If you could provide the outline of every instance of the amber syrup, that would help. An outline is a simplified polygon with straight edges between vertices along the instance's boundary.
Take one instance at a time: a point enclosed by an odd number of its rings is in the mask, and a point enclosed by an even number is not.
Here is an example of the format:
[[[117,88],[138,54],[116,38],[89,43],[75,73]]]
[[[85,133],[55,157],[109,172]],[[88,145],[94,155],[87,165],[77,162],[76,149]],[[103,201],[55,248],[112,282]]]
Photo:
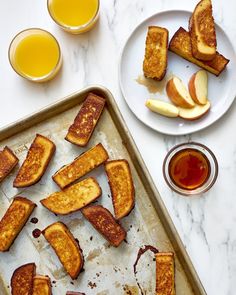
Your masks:
[[[203,153],[196,149],[188,148],[180,151],[175,154],[170,161],[169,166],[169,174],[171,179],[175,184],[177,186],[183,189],[192,190],[196,189],[200,187],[206,183],[208,179],[210,174],[210,170],[211,170],[209,161]]]

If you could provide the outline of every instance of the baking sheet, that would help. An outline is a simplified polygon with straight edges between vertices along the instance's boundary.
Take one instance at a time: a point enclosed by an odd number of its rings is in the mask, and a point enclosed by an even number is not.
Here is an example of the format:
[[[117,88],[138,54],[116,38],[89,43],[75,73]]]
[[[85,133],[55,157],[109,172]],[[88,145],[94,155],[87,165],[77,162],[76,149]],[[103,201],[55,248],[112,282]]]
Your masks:
[[[10,291],[9,284],[13,270],[21,265],[30,262],[35,262],[37,266],[37,274],[47,275],[51,278],[53,295],[65,294],[68,290],[100,295],[113,294],[141,294],[136,279],[141,287],[143,294],[155,294],[155,263],[153,254],[148,252],[140,259],[137,269],[137,275],[135,279],[133,268],[139,249],[145,245],[153,245],[161,251],[171,251],[175,252],[176,287],[177,295],[190,294],[206,294],[179,239],[157,192],[129,134],[111,95],[104,87],[91,87],[72,95],[23,121],[0,131],[0,137],[10,137],[1,141],[0,148],[8,145],[16,154],[22,163],[29,147],[37,132],[53,140],[57,148],[56,152],[45,174],[39,183],[28,188],[22,189],[13,188],[12,185],[17,169],[0,185],[0,219],[15,196],[20,195],[30,199],[38,205],[30,217],[37,217],[39,221],[35,224],[28,222],[8,252],[0,253],[0,273],[6,285],[6,294]],[[136,201],[134,210],[120,222],[127,231],[126,241],[121,244],[119,248],[112,247],[85,219],[79,211],[67,216],[57,216],[41,206],[39,201],[51,193],[60,189],[50,178],[61,166],[71,161],[81,153],[100,142],[101,142],[107,150],[111,159],[124,158],[128,160],[131,167],[136,193]],[[79,276],[77,280],[72,281],[65,272],[54,252],[42,235],[36,240],[32,235],[32,231],[36,228],[43,229],[50,224],[59,220],[64,222],[79,241],[85,258],[84,271]],[[107,104],[87,148],[80,148],[64,140],[68,128],[73,121],[80,107],[80,103],[89,91],[104,95],[107,100]],[[113,213],[111,195],[104,169],[100,167],[85,176],[93,176],[98,180],[103,192],[98,202],[107,208]],[[30,128],[13,135],[12,134],[21,130],[23,124],[25,128],[30,126],[32,124]],[[42,122],[35,124],[45,118]]]

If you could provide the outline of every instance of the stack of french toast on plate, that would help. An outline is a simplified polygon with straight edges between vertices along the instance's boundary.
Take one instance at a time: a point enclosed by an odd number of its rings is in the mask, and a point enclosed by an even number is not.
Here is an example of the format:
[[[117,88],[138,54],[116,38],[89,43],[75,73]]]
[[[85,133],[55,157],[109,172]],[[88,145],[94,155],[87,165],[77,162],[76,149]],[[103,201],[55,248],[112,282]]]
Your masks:
[[[153,99],[148,99],[145,104],[149,109],[155,112],[168,117],[179,117],[188,120],[194,120],[200,118],[210,110],[211,104],[208,98],[208,78],[207,71],[218,77],[230,61],[217,51],[217,44],[215,26],[213,15],[211,0],[201,0],[195,8],[189,20],[189,32],[181,27],[175,32],[171,40],[168,45],[168,37],[169,33],[167,29],[162,27],[154,26],[149,26],[146,41],[145,56],[143,64],[143,70],[145,78],[153,79],[160,82],[165,76],[168,62],[168,50],[201,67],[202,69],[192,75],[189,81],[187,89],[181,79],[176,76],[172,77],[166,84],[166,92],[172,104],[164,101]]]

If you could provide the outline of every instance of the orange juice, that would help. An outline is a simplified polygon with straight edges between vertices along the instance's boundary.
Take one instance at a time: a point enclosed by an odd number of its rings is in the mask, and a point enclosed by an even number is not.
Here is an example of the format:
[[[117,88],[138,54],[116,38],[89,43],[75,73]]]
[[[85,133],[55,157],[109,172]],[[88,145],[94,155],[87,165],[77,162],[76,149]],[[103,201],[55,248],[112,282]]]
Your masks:
[[[48,9],[50,14],[54,21],[64,29],[72,33],[81,33],[87,31],[92,28],[92,27],[96,22],[98,16],[99,6],[99,0],[48,0]]]
[[[61,57],[59,44],[53,36],[49,32],[39,29],[30,29],[22,32],[15,37],[11,44],[9,54],[11,63],[16,72],[22,76],[30,80],[37,81],[45,81],[50,79],[55,76],[58,71],[60,67],[60,61]]]

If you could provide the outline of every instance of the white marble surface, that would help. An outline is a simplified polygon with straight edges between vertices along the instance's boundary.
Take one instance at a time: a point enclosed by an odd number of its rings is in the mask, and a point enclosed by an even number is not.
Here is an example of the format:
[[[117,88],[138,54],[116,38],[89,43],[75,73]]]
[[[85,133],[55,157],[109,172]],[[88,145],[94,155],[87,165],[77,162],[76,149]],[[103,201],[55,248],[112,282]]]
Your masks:
[[[236,282],[236,213],[235,190],[236,168],[236,135],[235,131],[236,119],[236,106],[235,102],[225,117],[211,127],[192,136],[173,137],[161,135],[151,130],[138,121],[129,110],[120,92],[118,82],[118,64],[120,52],[126,39],[137,24],[149,16],[160,11],[170,9],[181,9],[192,10],[197,1],[193,0],[101,0],[101,13],[99,23],[91,32],[81,36],[72,36],[60,30],[52,21],[47,12],[46,1],[16,0],[2,1],[0,3],[0,94],[0,127],[8,124],[48,104],[89,84],[101,84],[107,87],[112,91],[133,136],[148,167],[190,256],[206,290],[209,295],[234,295]],[[202,197],[185,198],[171,192],[164,182],[161,169],[163,160],[166,153],[173,145],[190,139],[206,144],[214,151],[218,159],[220,168],[218,181],[212,189]],[[19,31],[29,27],[39,27],[47,29],[57,37],[61,45],[64,61],[63,69],[59,75],[51,82],[41,85],[32,84],[18,77],[11,68],[8,61],[8,46],[13,36]],[[215,19],[227,32],[236,48],[236,27],[235,20],[236,2],[232,0],[213,0]]]

